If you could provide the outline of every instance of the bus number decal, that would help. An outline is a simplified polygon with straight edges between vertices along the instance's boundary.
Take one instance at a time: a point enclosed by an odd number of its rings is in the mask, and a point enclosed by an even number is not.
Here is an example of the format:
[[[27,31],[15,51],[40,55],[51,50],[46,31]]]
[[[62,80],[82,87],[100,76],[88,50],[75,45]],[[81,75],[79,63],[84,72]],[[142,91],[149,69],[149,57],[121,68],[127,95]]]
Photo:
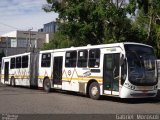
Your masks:
[[[82,74],[84,75],[82,76],[86,77],[91,75],[91,73],[92,72],[88,71]]]

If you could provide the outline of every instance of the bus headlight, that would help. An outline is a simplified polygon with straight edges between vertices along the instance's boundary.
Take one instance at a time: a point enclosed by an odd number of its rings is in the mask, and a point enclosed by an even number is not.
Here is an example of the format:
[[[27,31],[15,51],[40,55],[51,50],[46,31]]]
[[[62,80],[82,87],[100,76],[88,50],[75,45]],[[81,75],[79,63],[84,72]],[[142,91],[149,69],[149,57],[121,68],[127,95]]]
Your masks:
[[[135,88],[135,86],[128,83],[125,83],[124,86],[130,89],[134,90]]]

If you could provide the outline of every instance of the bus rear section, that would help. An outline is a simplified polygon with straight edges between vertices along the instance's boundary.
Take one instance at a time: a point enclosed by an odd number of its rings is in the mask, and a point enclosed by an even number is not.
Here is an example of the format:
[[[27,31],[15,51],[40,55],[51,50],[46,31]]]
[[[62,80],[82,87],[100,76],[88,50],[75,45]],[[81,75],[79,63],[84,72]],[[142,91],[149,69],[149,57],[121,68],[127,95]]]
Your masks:
[[[34,87],[38,87],[38,69],[39,63],[38,65],[39,60],[39,56],[38,53],[26,53],[22,54],[16,55],[5,57],[2,58],[1,76],[1,81],[4,85],[5,84],[13,86],[19,86]]]
[[[2,58],[1,71],[1,83],[5,84],[9,84],[10,83],[9,78],[9,67],[10,59],[4,58]]]

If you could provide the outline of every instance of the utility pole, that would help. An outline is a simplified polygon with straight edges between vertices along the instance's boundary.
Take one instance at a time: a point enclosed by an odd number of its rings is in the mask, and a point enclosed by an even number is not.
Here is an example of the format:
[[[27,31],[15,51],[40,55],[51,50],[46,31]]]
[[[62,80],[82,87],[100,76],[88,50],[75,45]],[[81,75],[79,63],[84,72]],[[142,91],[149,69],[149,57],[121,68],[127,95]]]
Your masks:
[[[8,36],[6,36],[6,56],[8,56]]]
[[[27,43],[26,48],[26,52],[31,52],[31,47],[34,47],[32,45],[32,41],[31,41],[33,37],[30,36],[37,35],[33,33],[32,35],[31,31],[33,28],[30,29],[28,29],[27,32],[22,33],[26,35],[26,41]],[[27,40],[27,38],[28,38],[28,39]]]
[[[26,47],[25,45],[26,49],[26,52],[28,52],[28,42],[27,37],[28,33],[24,33],[26,36]]]
[[[28,28],[29,34],[29,40],[28,51],[32,50],[31,49],[31,31],[33,28],[29,29]]]

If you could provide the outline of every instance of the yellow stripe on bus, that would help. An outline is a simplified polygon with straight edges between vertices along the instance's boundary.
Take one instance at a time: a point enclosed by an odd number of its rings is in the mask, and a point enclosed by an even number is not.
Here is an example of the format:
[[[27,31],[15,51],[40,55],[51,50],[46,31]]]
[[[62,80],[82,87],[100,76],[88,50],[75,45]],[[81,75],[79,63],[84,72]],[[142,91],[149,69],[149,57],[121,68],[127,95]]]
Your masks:
[[[69,78],[62,78],[62,80],[67,81],[89,81],[91,79],[93,78],[71,78],[73,79]],[[95,77],[95,81],[96,80],[100,83],[102,83],[102,79],[96,79]]]
[[[62,80],[65,81],[89,81],[89,80],[94,78],[97,82],[102,83],[103,81],[102,77],[98,76],[90,76],[88,77],[83,77],[73,78],[69,78],[63,77]],[[29,79],[30,76],[28,75],[23,76],[21,75],[15,75],[11,74],[13,75],[9,75],[9,79],[10,78],[13,76],[16,78],[21,79],[19,78],[24,79]],[[42,76],[38,76],[38,79],[44,79],[46,76]],[[4,75],[1,75],[1,78],[4,79]],[[51,76],[48,76],[46,77],[50,77],[48,78],[51,79]]]

